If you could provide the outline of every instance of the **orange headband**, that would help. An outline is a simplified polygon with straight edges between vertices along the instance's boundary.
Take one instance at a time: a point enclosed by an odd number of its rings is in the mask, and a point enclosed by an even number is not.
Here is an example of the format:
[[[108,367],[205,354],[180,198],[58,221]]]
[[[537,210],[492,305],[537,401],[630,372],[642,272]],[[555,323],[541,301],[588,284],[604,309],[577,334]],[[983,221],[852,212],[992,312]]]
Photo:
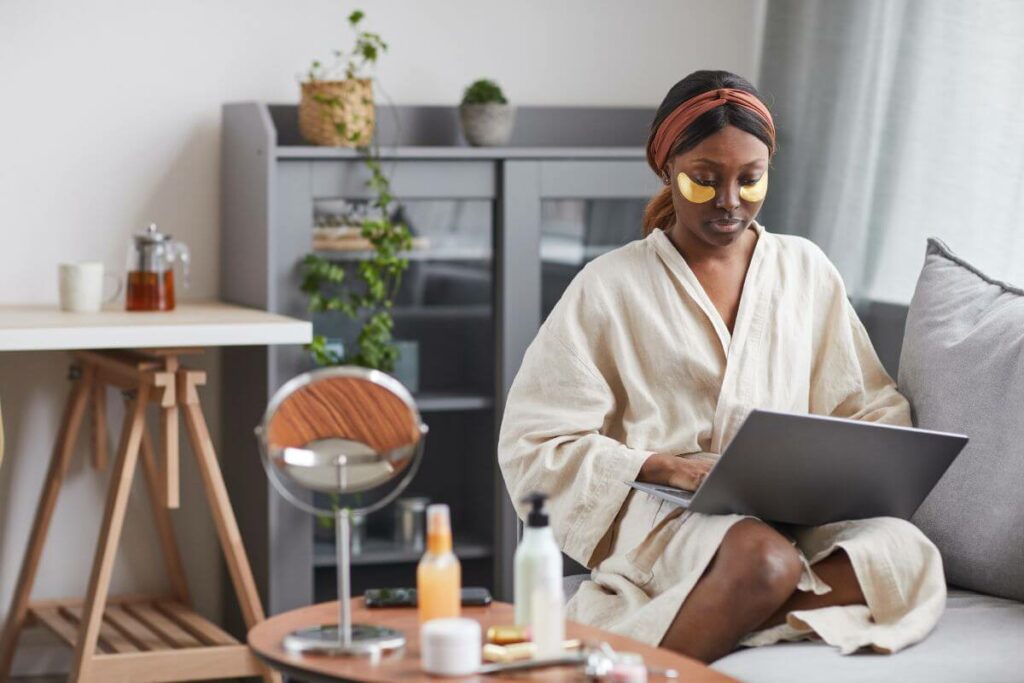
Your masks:
[[[697,118],[716,107],[731,103],[741,106],[759,115],[767,124],[774,147],[775,131],[772,117],[766,106],[755,95],[742,90],[730,88],[723,88],[709,91],[686,100],[662,121],[648,145],[647,154],[648,163],[656,174],[660,175],[676,140]]]

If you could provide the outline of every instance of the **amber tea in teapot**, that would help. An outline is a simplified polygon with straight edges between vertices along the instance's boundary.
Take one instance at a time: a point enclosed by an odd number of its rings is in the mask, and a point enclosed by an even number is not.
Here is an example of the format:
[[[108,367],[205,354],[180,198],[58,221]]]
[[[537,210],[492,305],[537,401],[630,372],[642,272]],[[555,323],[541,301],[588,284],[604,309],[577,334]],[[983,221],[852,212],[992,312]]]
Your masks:
[[[168,235],[158,232],[156,224],[150,224],[145,230],[134,235],[128,251],[126,293],[126,310],[131,311],[169,311],[175,309],[175,282],[173,266],[175,260],[180,260],[183,266],[184,286],[187,286],[189,251],[185,244],[175,241]]]
[[[161,273],[138,271],[132,271],[127,274],[126,306],[127,311],[167,311],[175,309],[174,286],[174,274],[172,270],[168,270]]]

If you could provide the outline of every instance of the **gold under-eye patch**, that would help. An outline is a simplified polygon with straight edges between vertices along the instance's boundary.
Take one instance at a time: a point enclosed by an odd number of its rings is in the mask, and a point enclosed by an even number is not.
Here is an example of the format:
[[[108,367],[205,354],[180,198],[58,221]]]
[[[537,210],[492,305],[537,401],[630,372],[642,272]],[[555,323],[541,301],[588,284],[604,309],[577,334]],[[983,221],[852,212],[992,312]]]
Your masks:
[[[745,185],[740,188],[739,193],[740,197],[745,201],[752,202],[757,202],[763,200],[766,195],[768,184],[768,174],[766,170],[757,182],[751,185]]]
[[[677,185],[682,195],[689,201],[693,203],[705,203],[714,198],[716,193],[714,187],[700,185],[696,183],[684,172],[680,172],[677,176]]]

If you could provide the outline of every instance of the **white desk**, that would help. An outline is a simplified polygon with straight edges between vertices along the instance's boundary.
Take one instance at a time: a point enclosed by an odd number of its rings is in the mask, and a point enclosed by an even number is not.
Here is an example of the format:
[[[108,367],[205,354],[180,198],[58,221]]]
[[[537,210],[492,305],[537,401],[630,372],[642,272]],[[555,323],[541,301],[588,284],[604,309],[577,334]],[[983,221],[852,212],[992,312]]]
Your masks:
[[[183,414],[189,440],[203,480],[205,493],[245,622],[250,628],[265,618],[201,407],[197,388],[205,383],[205,373],[180,365],[180,358],[201,352],[203,347],[310,343],[312,323],[252,309],[215,302],[180,304],[174,312],[129,312],[112,308],[93,314],[67,313],[52,305],[0,306],[0,351],[70,351],[75,372],[28,545],[0,641],[0,681],[7,678],[20,631],[28,622],[46,625],[75,650],[70,680],[82,683],[115,680],[168,681],[186,673],[190,679],[262,675],[265,681],[281,680],[261,665],[246,645],[192,611],[190,594],[168,511],[179,506],[178,449],[179,413]],[[105,404],[107,388],[124,391],[127,410],[111,472],[105,510],[84,600],[28,602],[48,529],[84,414],[89,411],[92,425],[92,462],[97,471],[108,468]],[[171,585],[171,596],[109,597],[109,585],[134,474],[141,464]],[[149,433],[145,412],[152,403],[161,412],[159,444]]]
[[[248,308],[218,302],[180,303],[176,310],[168,312],[127,312],[122,309],[106,309],[98,313],[71,313],[60,311],[56,305],[0,305],[0,351],[75,350],[95,349],[166,348],[291,344],[305,344],[312,340],[312,326],[309,322]]]

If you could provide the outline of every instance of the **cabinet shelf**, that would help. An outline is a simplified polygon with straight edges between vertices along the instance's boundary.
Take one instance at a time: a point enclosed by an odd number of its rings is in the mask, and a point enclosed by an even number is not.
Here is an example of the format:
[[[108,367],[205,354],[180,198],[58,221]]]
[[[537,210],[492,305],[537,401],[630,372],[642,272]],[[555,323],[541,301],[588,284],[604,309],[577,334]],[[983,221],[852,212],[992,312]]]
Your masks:
[[[493,316],[493,308],[489,305],[474,304],[464,305],[428,305],[402,304],[391,308],[391,314],[394,319],[404,318],[408,317],[429,320],[464,319],[487,319]],[[334,311],[314,314],[314,326],[319,327],[317,320],[328,319],[333,316],[343,319],[349,319],[345,313]],[[313,334],[322,334],[323,330],[315,329]]]
[[[579,267],[605,253],[622,246],[621,244],[601,244],[585,245],[576,239],[544,235],[540,244],[540,256],[542,263]]]
[[[398,256],[413,261],[457,261],[490,262],[493,254],[490,246],[447,246],[442,247],[417,249],[399,252]],[[373,252],[366,250],[333,250],[315,249],[314,253],[334,261],[344,262],[365,260],[371,256]]]
[[[380,150],[381,159],[395,159],[450,160],[455,159],[478,160],[529,159],[533,160],[548,159],[643,160],[646,150],[641,141],[636,145],[599,147],[521,146],[487,147],[425,145],[417,146],[382,146]],[[290,144],[277,146],[274,151],[275,158],[281,160],[336,160],[361,162],[362,158],[356,149]],[[645,130],[650,124],[646,121],[640,128]],[[650,114],[645,111],[646,118],[650,120]]]
[[[474,304],[470,305],[397,305],[392,310],[392,317],[397,318],[407,316],[414,316],[420,318],[488,318],[492,316],[492,307],[488,305]]]
[[[414,398],[418,408],[422,412],[470,411],[490,409],[494,404],[493,396],[478,394],[464,394],[453,392],[425,392],[415,394]]]
[[[578,266],[620,246],[619,244],[597,245],[583,245],[578,242],[554,237],[545,237],[540,246],[540,257],[542,262]],[[486,246],[445,246],[447,247],[428,248],[399,252],[398,255],[411,261],[457,261],[490,262],[493,256],[492,248]],[[317,249],[313,252],[333,261],[346,262],[354,262],[364,260],[372,256],[372,252],[364,250],[331,250]]]
[[[364,541],[361,553],[351,555],[352,566],[363,566],[387,564],[417,563],[425,551],[403,547],[389,539],[369,538]],[[455,539],[453,546],[454,553],[461,560],[485,559],[493,556],[493,547],[486,543],[470,539]],[[316,542],[314,548],[314,567],[335,567],[337,562],[334,543]]]

